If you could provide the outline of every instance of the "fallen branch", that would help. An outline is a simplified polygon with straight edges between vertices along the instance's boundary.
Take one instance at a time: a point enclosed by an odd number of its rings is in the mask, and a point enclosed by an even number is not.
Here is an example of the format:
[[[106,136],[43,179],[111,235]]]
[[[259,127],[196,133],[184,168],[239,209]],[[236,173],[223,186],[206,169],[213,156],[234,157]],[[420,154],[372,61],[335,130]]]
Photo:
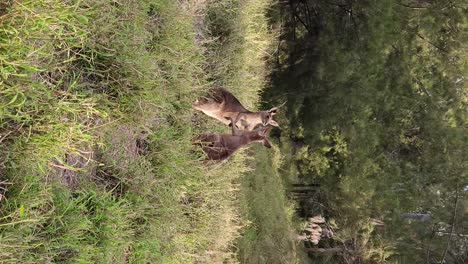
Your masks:
[[[447,51],[443,48],[436,45],[427,39],[419,33],[416,33],[417,36],[425,41],[434,47],[441,51],[445,53],[448,53],[448,51]]]

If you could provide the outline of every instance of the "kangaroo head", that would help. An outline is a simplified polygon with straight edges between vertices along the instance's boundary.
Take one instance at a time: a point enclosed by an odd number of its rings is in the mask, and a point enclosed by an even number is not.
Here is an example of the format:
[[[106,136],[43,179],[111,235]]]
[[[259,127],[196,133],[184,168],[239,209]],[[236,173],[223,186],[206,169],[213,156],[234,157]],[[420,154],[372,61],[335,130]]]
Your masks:
[[[261,111],[260,113],[263,126],[271,125],[272,126],[279,127],[279,125],[275,120],[274,122],[273,117],[278,111],[278,107],[275,107],[267,111]]]
[[[271,126],[262,126],[254,130],[254,134],[253,135],[251,138],[252,141],[261,141],[264,146],[268,148],[271,148],[272,146],[268,139],[267,140],[267,136],[271,129]]]
[[[267,111],[263,111],[259,113],[261,113],[261,116],[262,122],[264,126],[269,125],[277,127],[279,127],[279,124],[275,121],[273,120],[273,116],[277,114],[280,108],[284,106],[286,103],[286,101],[280,105],[276,107],[274,107]]]

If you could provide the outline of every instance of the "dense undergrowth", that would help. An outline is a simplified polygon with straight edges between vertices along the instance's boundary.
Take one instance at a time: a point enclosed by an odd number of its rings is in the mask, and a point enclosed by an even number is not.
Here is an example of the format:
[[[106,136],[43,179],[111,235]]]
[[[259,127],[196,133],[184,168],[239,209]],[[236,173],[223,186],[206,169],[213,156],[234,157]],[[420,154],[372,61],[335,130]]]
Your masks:
[[[264,15],[270,1],[179,1],[157,0],[106,1],[10,0],[0,6],[0,263],[68,262],[73,263],[215,263],[236,261],[230,247],[245,221],[240,218],[235,199],[236,187],[232,182],[249,169],[239,154],[226,163],[207,168],[201,166],[199,153],[193,149],[190,139],[201,131],[226,129],[191,110],[190,102],[214,85],[223,85],[237,94],[247,107],[254,108],[267,73],[265,63],[272,41]]]

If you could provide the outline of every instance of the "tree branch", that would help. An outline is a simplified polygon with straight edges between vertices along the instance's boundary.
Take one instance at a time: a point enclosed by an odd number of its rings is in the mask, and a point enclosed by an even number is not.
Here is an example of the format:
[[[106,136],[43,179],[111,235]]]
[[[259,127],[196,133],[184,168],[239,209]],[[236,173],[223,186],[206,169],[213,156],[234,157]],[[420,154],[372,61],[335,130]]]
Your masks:
[[[429,264],[430,258],[430,244],[429,242],[427,247],[426,254],[426,263]],[[438,224],[434,224],[432,228],[430,240],[432,240],[435,234],[435,229],[437,225]]]
[[[308,26],[300,17],[296,12],[294,15],[298,20],[305,28],[309,33],[310,34],[312,35],[312,33]]]
[[[420,38],[432,45],[432,46],[445,53],[448,53],[445,49],[436,45],[427,39],[419,33],[417,31],[416,35]]]
[[[397,5],[403,6],[403,7],[415,10],[426,9],[429,7],[425,6],[415,6],[407,5],[397,1],[397,3],[396,1]]]
[[[445,258],[448,251],[453,234],[455,230],[455,223],[457,215],[457,207],[459,199],[459,185],[457,181],[456,190],[456,196],[453,213],[452,216],[452,221],[450,234],[448,239],[447,244],[441,259],[439,263],[443,263],[445,262]]]

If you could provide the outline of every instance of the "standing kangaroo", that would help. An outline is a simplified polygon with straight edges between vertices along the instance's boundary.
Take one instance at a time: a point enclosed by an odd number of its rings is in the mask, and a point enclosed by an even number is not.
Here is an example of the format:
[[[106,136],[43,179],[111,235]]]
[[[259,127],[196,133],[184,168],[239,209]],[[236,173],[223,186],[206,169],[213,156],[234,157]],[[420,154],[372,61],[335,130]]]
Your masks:
[[[201,97],[193,102],[193,106],[194,108],[203,112],[207,115],[216,119],[227,125],[233,124],[232,123],[229,118],[235,118],[238,120],[234,124],[239,128],[245,130],[252,131],[259,125],[265,126],[270,125],[278,127],[278,123],[271,118],[278,112],[279,107],[275,107],[267,111],[252,112],[243,107],[242,105],[236,97],[226,90],[222,88],[215,88],[210,91],[210,97]]]
[[[207,156],[206,160],[222,161],[230,156],[236,151],[252,142],[258,141],[263,143],[264,146],[271,148],[271,144],[266,137],[271,129],[271,126],[261,126],[252,131],[239,130],[235,125],[232,125],[232,134],[226,134],[204,133],[198,136],[192,140],[193,144],[200,145],[203,151]],[[231,122],[233,122],[232,116],[230,118]]]

